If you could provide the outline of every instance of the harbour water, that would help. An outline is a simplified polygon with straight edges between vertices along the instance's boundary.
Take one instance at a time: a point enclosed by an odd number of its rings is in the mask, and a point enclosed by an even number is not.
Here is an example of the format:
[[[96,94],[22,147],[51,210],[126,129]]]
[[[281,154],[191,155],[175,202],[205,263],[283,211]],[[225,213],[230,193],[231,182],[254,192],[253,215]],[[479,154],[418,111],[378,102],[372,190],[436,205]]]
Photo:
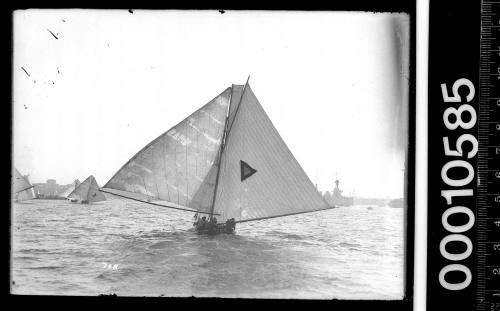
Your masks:
[[[121,199],[108,199],[107,201],[86,205],[54,200],[34,200],[12,204],[11,292],[15,294],[60,295],[86,295],[115,294],[119,296],[173,296],[332,299],[402,299],[404,290],[404,210],[400,208],[357,206],[238,224],[234,235],[205,236],[196,234],[192,228],[193,214]]]

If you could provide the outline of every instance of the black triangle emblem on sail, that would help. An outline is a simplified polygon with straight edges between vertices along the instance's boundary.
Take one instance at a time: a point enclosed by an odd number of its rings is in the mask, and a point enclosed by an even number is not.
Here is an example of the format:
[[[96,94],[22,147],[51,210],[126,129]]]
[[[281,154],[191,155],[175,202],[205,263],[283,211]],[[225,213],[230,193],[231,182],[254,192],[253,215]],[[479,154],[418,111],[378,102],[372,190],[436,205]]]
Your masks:
[[[257,172],[257,171],[244,161],[240,160],[241,176],[241,180],[242,182],[246,179],[253,175],[253,174]]]

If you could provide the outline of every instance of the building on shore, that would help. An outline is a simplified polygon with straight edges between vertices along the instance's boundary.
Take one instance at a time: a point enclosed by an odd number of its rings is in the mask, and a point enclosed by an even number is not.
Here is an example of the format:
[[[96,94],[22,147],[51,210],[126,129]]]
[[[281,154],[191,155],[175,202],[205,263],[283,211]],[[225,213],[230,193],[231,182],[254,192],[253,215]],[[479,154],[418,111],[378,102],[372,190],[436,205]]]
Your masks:
[[[47,179],[46,183],[34,183],[34,191],[37,197],[40,198],[51,198],[49,199],[59,198],[59,194],[62,193],[70,187],[74,185],[73,184],[65,185],[58,185],[55,179]]]

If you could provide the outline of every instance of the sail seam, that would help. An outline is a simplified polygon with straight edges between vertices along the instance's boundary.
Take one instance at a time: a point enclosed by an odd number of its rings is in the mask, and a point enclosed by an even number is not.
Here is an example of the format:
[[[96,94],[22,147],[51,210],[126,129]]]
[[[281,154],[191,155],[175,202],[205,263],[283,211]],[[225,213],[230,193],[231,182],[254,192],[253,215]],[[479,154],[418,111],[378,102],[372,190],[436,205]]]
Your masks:
[[[165,182],[167,190],[167,194],[170,201],[171,200],[170,193],[169,185],[168,181],[167,168],[167,156],[164,157],[163,165],[164,163],[164,168]],[[166,144],[163,144],[164,150],[165,148],[165,153],[167,153],[167,149]]]
[[[192,116],[190,115],[184,119],[171,128],[160,135],[141,149],[118,170],[110,179],[104,186],[105,188],[109,182],[110,181],[114,179],[120,172],[120,171],[128,165],[133,161],[144,151],[150,146],[166,135],[166,134],[174,128],[175,128],[187,120]],[[203,104],[202,108],[211,103],[227,91],[230,88],[226,88],[226,89],[204,105]]]
[[[151,161],[153,169],[157,168],[156,167],[155,159],[154,154],[154,149],[150,148],[151,156]],[[160,195],[158,185],[157,179],[157,175],[155,173],[153,177],[157,193],[157,196],[159,199]]]

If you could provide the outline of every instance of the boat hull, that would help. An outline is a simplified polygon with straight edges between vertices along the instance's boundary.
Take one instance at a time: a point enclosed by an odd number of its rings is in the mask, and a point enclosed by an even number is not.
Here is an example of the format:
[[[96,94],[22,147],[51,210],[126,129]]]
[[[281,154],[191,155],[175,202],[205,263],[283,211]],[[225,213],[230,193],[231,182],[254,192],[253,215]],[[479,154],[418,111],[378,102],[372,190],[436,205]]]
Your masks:
[[[200,234],[212,235],[221,234],[234,234],[235,232],[235,223],[228,222],[224,223],[223,223],[198,222],[193,224],[197,233]]]

